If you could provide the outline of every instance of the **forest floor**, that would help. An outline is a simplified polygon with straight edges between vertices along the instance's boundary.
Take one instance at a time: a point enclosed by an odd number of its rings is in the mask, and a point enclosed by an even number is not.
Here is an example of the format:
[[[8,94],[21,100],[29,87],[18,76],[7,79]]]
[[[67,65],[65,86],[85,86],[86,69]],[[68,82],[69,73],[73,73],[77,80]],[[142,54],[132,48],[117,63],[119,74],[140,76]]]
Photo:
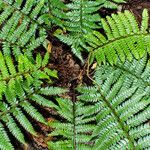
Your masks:
[[[76,99],[76,94],[73,89],[79,84],[85,83],[83,84],[91,85],[92,83],[88,78],[86,74],[87,66],[87,64],[83,65],[80,62],[71,52],[70,47],[69,47],[61,42],[56,38],[52,36],[49,36],[48,39],[51,43],[51,51],[52,55],[51,57],[51,61],[49,64],[50,68],[52,68],[58,71],[58,76],[59,78],[55,81],[53,85],[56,86],[62,87],[66,87],[70,90],[68,94],[68,95],[74,102]],[[29,144],[28,150],[47,150],[47,144],[46,144],[48,140],[52,140],[51,137],[47,136],[51,129],[37,122],[36,123],[34,122],[35,129],[36,128],[39,132],[39,137],[32,137],[26,133],[26,137]],[[120,11],[129,10],[134,13],[136,17],[139,22],[141,21],[141,17],[142,11],[145,7],[146,8],[150,10],[150,0],[129,0],[126,4],[122,4],[121,6],[121,10],[119,10]],[[56,112],[52,110],[45,108],[42,111],[42,113],[46,119],[50,121],[57,116]],[[117,12],[118,10],[113,10],[107,9],[102,7],[99,11],[100,15],[103,17],[110,15]],[[15,146],[17,150],[23,150],[24,148],[16,141],[14,141]],[[90,75],[92,76],[94,70],[94,65],[91,65],[90,70]],[[86,61],[88,54],[84,53],[83,55],[85,60]],[[40,48],[40,49],[35,51],[41,51],[42,54],[42,49]],[[52,31],[48,31],[52,34],[54,32]]]

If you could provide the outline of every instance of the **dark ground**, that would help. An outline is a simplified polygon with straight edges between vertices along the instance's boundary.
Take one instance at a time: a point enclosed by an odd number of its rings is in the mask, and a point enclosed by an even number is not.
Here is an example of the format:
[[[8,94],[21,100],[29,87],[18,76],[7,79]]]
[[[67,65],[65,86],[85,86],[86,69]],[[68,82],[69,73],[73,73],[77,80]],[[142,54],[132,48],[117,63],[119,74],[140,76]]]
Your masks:
[[[52,58],[50,64],[49,64],[51,68],[56,69],[58,72],[59,79],[54,82],[54,86],[65,87],[69,88],[70,90],[68,96],[72,98],[73,101],[76,96],[76,94],[73,89],[78,85],[76,84],[81,84],[83,83],[88,85],[91,84],[86,75],[86,70],[87,66],[86,65],[82,66],[79,60],[73,56],[70,50],[70,48],[53,37],[49,37],[48,39],[51,43],[52,49]],[[41,124],[34,121],[33,121],[35,125],[34,124],[35,128],[39,131],[39,137],[37,138],[31,136],[26,133],[25,133],[27,138],[26,138],[29,144],[28,150],[47,150],[47,146],[46,143],[48,140],[52,140],[53,139],[47,137],[47,135],[50,131],[51,129]],[[137,18],[140,24],[142,11],[145,7],[146,8],[150,10],[150,0],[129,0],[127,3],[122,5],[122,11],[127,10],[125,9],[129,10],[134,13]],[[54,111],[46,108],[44,108],[43,110],[42,108],[42,113],[47,119],[48,121],[53,120],[53,115],[56,115]],[[117,12],[117,10],[113,10],[102,8],[103,9],[99,10],[101,16],[104,17],[108,15],[110,15]],[[26,148],[21,148],[20,144],[19,143],[15,141],[16,149],[17,150],[22,150]],[[87,54],[82,54],[86,56],[87,58]],[[92,68],[91,71],[92,73]]]

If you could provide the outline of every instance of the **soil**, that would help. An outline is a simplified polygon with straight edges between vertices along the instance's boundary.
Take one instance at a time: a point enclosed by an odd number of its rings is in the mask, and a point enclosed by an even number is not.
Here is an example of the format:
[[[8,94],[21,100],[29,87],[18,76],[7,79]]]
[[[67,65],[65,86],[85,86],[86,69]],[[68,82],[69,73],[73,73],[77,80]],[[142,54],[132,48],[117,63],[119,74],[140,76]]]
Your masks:
[[[51,43],[52,47],[52,56],[51,61],[49,65],[52,68],[57,70],[59,79],[55,81],[53,85],[56,86],[62,87],[66,87],[70,89],[70,91],[68,95],[73,101],[77,101],[76,100],[77,93],[73,90],[78,84],[85,84],[89,85],[93,84],[89,80],[86,75],[86,71],[87,67],[86,65],[82,66],[80,62],[71,52],[70,47],[62,43],[57,39],[56,38],[51,36],[52,37],[48,37],[48,39]],[[32,137],[28,135],[27,134],[29,144],[28,149],[29,150],[47,150],[47,146],[46,144],[47,140],[51,140],[52,139],[47,139],[47,135],[51,130],[50,128],[46,127],[42,124],[36,122],[36,126],[38,126],[39,136],[38,138]],[[122,5],[122,11],[127,10],[129,10],[134,13],[140,23],[141,20],[142,9],[146,8],[150,10],[150,1],[142,0],[130,0],[127,3]],[[106,15],[110,15],[117,12],[117,10],[113,10],[102,8],[99,12],[102,17],[105,17]],[[50,115],[53,114],[57,115],[54,110],[48,110],[46,107],[44,110],[43,108],[43,113],[49,113]],[[53,120],[53,117],[48,117],[48,115],[46,115],[47,120]],[[25,149],[20,146],[17,147],[21,147],[19,149],[15,149],[18,150]],[[92,72],[92,69],[89,71]],[[82,54],[85,55],[87,54]]]
[[[129,0],[128,3],[127,3],[122,6],[122,10],[128,10],[132,12],[133,12],[133,13],[136,17],[140,25],[142,18],[142,13],[144,8],[148,9],[149,11],[149,16],[150,14],[150,0]],[[150,25],[150,19],[149,21],[149,27]]]

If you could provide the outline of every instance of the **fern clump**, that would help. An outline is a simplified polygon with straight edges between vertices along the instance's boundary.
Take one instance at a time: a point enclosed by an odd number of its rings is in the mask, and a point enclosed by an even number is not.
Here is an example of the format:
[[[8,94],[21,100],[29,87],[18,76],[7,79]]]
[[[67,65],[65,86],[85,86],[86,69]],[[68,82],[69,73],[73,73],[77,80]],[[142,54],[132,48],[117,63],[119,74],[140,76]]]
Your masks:
[[[85,35],[90,33],[94,30],[98,29],[101,25],[100,20],[100,16],[98,12],[102,7],[114,9],[117,8],[117,7],[119,3],[123,3],[126,1],[120,0],[112,0],[114,1],[106,0],[79,0],[71,0],[69,3],[65,4],[62,2],[58,0],[51,0],[49,6],[51,6],[49,20],[53,23],[63,28],[63,32],[59,29],[53,34],[60,39],[62,41],[70,46],[71,46],[72,51],[83,63],[83,59],[81,53],[83,51],[88,51],[85,40]],[[53,7],[54,9],[51,8]]]
[[[95,57],[98,63],[104,63],[108,62],[111,64],[116,64],[119,58],[123,63],[127,58],[130,61],[134,58],[138,59],[143,57],[148,51],[149,54],[149,44],[150,36],[148,26],[148,13],[146,9],[143,12],[143,17],[142,22],[140,28],[138,24],[138,23],[132,13],[128,11],[123,12],[125,13],[118,12],[118,15],[114,14],[113,13],[111,17],[107,16],[105,21],[105,19],[101,19],[102,25],[106,35],[104,35],[96,31],[95,31],[91,34],[87,36],[86,37],[87,41],[90,46],[89,50],[93,51],[92,56],[93,57]]]
[[[150,73],[148,61],[146,56],[139,61],[134,60],[132,63],[126,61],[124,65],[118,64],[118,67],[114,66],[105,65],[98,67],[95,76],[95,82],[94,91],[90,88],[85,92],[84,88],[79,88],[82,95],[78,97],[78,99],[93,102],[95,108],[93,113],[96,112],[96,118],[97,124],[93,132],[92,137],[95,141],[93,148],[93,150],[101,149],[102,150],[112,149],[116,150],[121,149],[141,149],[141,150],[149,148],[150,138],[149,134],[150,132],[150,128],[148,122],[149,118],[149,110],[150,112],[149,106],[150,102],[149,98],[150,90],[150,79],[149,81]]]
[[[31,122],[26,115],[26,113],[36,120],[42,123],[47,124],[44,118],[38,111],[34,105],[35,103],[41,106],[48,107],[55,107],[55,105],[49,100],[44,97],[44,95],[55,95],[60,94],[65,92],[66,90],[60,88],[54,87],[49,86],[43,87],[43,84],[46,80],[50,85],[51,81],[51,77],[56,78],[57,76],[56,71],[50,70],[47,66],[49,59],[48,52],[43,59],[39,54],[36,58],[36,62],[31,62],[25,55],[19,55],[17,69],[15,66],[11,57],[9,56],[4,57],[2,53],[0,53],[1,64],[0,71],[1,69],[0,78],[0,131],[1,129],[0,136],[0,149],[5,150],[9,150],[14,149],[9,139],[8,134],[5,129],[7,127],[12,135],[19,141],[24,144],[25,142],[23,134],[19,126],[21,125],[26,131],[35,136],[38,135],[37,134],[32,125]]]
[[[147,9],[143,10],[142,20],[140,24],[131,12],[127,11],[113,14],[105,19],[100,17],[99,10],[103,7],[116,9],[119,4],[126,2],[126,0],[72,0],[68,1],[56,0],[0,0],[0,45],[1,49],[0,54],[0,150],[13,150],[15,148],[11,142],[13,137],[21,143],[27,146],[24,134],[26,131],[34,137],[39,136],[33,124],[34,121],[39,122],[44,125],[49,125],[53,130],[49,135],[53,140],[47,143],[50,149],[65,150],[142,150],[150,149],[150,128],[148,122],[150,118],[150,67],[149,62],[150,44],[150,37],[148,23],[149,19]],[[78,81],[76,82],[68,81],[71,94],[62,95],[68,90],[62,88],[53,86],[53,79],[57,78],[57,71],[50,69],[49,59],[55,42],[51,43],[47,37],[53,38],[51,33],[56,29],[54,35],[63,42],[69,45],[75,55],[83,62],[82,51],[91,52],[84,67],[76,65],[68,53],[57,62],[69,62],[70,68],[80,70],[80,75],[71,81]],[[43,107],[53,108],[51,109],[56,112],[57,117],[48,123],[39,109]],[[92,82],[90,86],[79,86],[75,89],[76,83],[85,76],[84,72],[87,65],[87,75]],[[97,63],[96,71],[93,78],[89,77],[89,67],[95,58],[97,62],[93,65],[93,69]],[[36,53],[35,49],[40,46],[47,47],[47,53],[41,55]],[[101,28],[105,29],[103,33],[99,32]],[[59,55],[64,54],[60,52]]]
[[[78,87],[77,90],[81,93],[77,98],[77,102],[70,102],[69,100],[59,99],[58,102],[59,106],[56,106],[58,112],[61,116],[67,120],[63,122],[54,122],[50,124],[54,129],[51,136],[61,136],[63,137],[56,142],[50,142],[49,145],[50,149],[60,149],[64,150],[69,149],[75,149],[106,150],[110,150],[128,149],[135,150],[139,149],[144,150],[148,149],[150,146],[150,138],[149,134],[150,132],[150,128],[148,123],[150,110],[149,107],[150,102],[149,98],[150,92],[150,68],[148,62],[147,57],[143,57],[140,61],[135,60],[131,63],[132,62],[127,61],[123,64],[118,63],[117,66],[101,65],[103,66],[98,67],[94,77],[94,85],[90,87]],[[83,133],[85,134],[83,137]]]

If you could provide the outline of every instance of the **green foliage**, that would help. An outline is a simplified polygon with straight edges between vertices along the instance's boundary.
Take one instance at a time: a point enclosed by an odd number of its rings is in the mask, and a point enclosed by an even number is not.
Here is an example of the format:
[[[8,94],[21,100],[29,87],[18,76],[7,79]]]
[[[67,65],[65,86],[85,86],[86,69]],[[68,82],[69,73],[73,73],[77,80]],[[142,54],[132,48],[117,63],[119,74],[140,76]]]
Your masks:
[[[29,57],[33,56],[32,55],[32,51],[37,47],[44,41],[46,37],[46,33],[44,28],[43,27],[44,20],[41,11],[44,6],[44,0],[42,0],[38,3],[33,0],[27,0],[24,5],[24,1],[20,0],[17,1],[13,0],[0,0],[0,13],[1,11],[0,18],[0,38],[3,48],[3,52],[6,54],[10,54],[12,50],[16,58],[23,52]]]
[[[66,43],[71,46],[72,50],[72,51],[79,59],[83,61],[81,54],[82,49],[86,46],[84,42],[85,41],[84,36],[86,34],[92,31],[92,29],[95,29],[99,27],[95,24],[100,20],[100,16],[95,12],[100,9],[100,7],[99,3],[95,1],[84,0],[72,0],[70,3],[66,4],[66,12],[63,14],[61,14],[60,18],[63,20],[62,25],[65,29],[68,34],[57,34],[57,31],[55,34],[60,40]]]
[[[105,32],[105,34],[101,34],[100,32],[94,31],[93,33],[86,36],[87,41],[90,46],[89,50],[93,51],[93,53],[92,57],[95,57],[98,63],[104,63],[108,62],[111,64],[116,64],[119,58],[123,63],[126,59],[131,60],[134,58],[138,59],[144,56],[147,52],[150,53],[149,45],[150,37],[148,26],[148,13],[146,9],[143,12],[143,17],[142,22],[140,27],[139,28],[138,23],[132,13],[128,11],[123,12],[125,13],[118,12],[118,15],[114,14],[113,13],[111,17],[108,16],[104,19],[101,20],[103,28]]]
[[[95,144],[93,149],[95,150],[99,149],[103,150],[112,149],[110,150],[117,149],[115,150],[123,149],[127,149],[136,150],[140,149],[143,150],[150,147],[150,128],[148,122],[150,118],[150,106],[149,108],[150,100],[150,67],[146,56],[139,61],[134,60],[131,64],[127,60],[124,65],[118,63],[117,66],[111,66],[105,65],[98,68],[95,74],[95,87],[97,91],[95,93],[95,98],[88,98],[92,100],[90,101],[96,100],[95,105],[96,109],[99,105],[99,110],[100,110],[96,116],[97,120],[97,126],[93,132],[93,138],[96,138]],[[88,95],[94,94],[90,92],[82,95],[81,100]],[[101,96],[97,96],[98,93]]]
[[[5,150],[10,150],[14,149],[8,136],[11,134],[21,143],[26,144],[23,133],[22,128],[34,136],[38,136],[31,122],[31,118],[42,123],[47,124],[47,123],[43,116],[38,112],[37,105],[44,107],[56,107],[46,96],[57,95],[65,92],[66,90],[59,88],[49,86],[52,82],[51,78],[57,78],[57,71],[49,69],[48,65],[49,61],[49,54],[47,53],[43,58],[38,54],[35,62],[35,53],[33,57],[33,50],[42,44],[45,40],[47,35],[46,34],[47,24],[46,26],[46,17],[45,13],[48,11],[47,6],[44,0],[37,1],[33,0],[29,0],[25,1],[21,0],[0,0],[0,42],[1,46],[0,59],[0,149]]]
[[[146,9],[143,12],[142,22],[140,26],[134,16],[128,10],[123,13],[113,14],[102,20],[98,12],[100,8],[104,7],[113,9],[118,7],[120,3],[126,2],[122,0],[71,0],[66,4],[61,0],[0,0],[0,44],[1,48],[0,55],[0,149],[5,150],[11,150],[15,149],[11,143],[10,134],[25,146],[26,144],[22,129],[36,137],[37,133],[30,119],[40,122],[47,125],[47,122],[36,106],[43,107],[49,107],[55,109],[61,119],[53,121],[48,124],[54,129],[50,136],[56,137],[56,141],[49,141],[49,149],[66,150],[72,150],[76,149],[81,150],[126,150],[145,150],[150,148],[150,128],[147,122],[150,118],[150,111],[149,107],[150,103],[150,68],[147,53],[150,54],[150,39],[148,25],[148,13]],[[57,71],[49,69],[49,52],[42,57],[39,53],[36,57],[33,52],[37,47],[46,42],[47,33],[55,26],[63,28],[58,30],[53,34],[71,47],[73,53],[83,62],[82,51],[91,52],[91,63],[95,57],[97,62],[102,65],[98,67],[94,77],[93,86],[78,87],[77,90],[79,96],[73,100],[60,98],[55,97],[67,91],[67,90],[57,87],[50,86],[53,82],[53,78],[57,78]],[[98,32],[99,28],[104,28],[104,33]],[[49,100],[48,97],[52,97],[53,101]]]
[[[25,144],[24,136],[20,128],[21,125],[26,131],[35,136],[37,135],[30,121],[26,115],[27,114],[33,118],[33,119],[42,123],[47,124],[43,116],[39,113],[37,109],[34,105],[34,102],[40,106],[47,107],[55,107],[55,105],[49,100],[44,97],[44,95],[57,95],[65,92],[66,90],[60,88],[54,87],[49,86],[51,82],[51,77],[56,78],[57,76],[56,71],[50,70],[47,66],[49,60],[49,56],[47,53],[42,60],[41,55],[37,55],[36,62],[32,62],[25,56],[21,54],[18,59],[17,69],[11,57],[9,56],[4,57],[2,53],[0,53],[0,61],[1,59],[0,68],[0,124],[0,149],[5,150],[9,150],[14,149],[11,143],[7,134],[6,127],[12,135],[20,142]],[[47,86],[43,87],[43,82],[47,82]]]
[[[82,102],[76,101],[78,102],[73,102],[69,99],[57,99],[57,101],[59,105],[57,106],[56,106],[58,114],[59,113],[63,120],[51,122],[49,125],[55,129],[50,135],[51,136],[56,136],[54,137],[60,136],[62,137],[58,140],[60,141],[52,142],[52,141],[48,143],[50,149],[56,150],[60,149],[61,150],[72,150],[76,149],[81,150],[87,150],[91,149],[92,144],[91,146],[88,142],[89,142],[91,138],[91,134],[94,129],[94,124],[89,123],[95,120],[95,116],[91,116],[91,114],[89,115],[88,113],[91,108],[90,105],[87,104]]]
[[[49,13],[47,19],[48,20],[48,24],[53,23],[50,25],[54,25],[54,26],[56,25],[63,28],[64,26],[63,21],[66,17],[65,11],[68,9],[67,6],[62,2],[64,1],[56,0],[48,0],[47,5],[48,3]]]
[[[50,18],[49,20],[55,24],[63,28],[63,32],[59,29],[55,32],[55,36],[59,38],[62,41],[70,46],[71,46],[72,51],[83,63],[83,59],[81,53],[83,51],[88,51],[87,47],[85,43],[85,35],[91,33],[94,29],[98,29],[99,28],[98,23],[101,27],[100,21],[100,17],[98,13],[98,10],[103,7],[110,8],[112,9],[117,8],[117,4],[125,2],[122,0],[115,0],[111,1],[107,0],[73,0],[65,5],[59,0],[52,0],[51,2],[50,0],[51,12]]]
[[[145,150],[150,148],[150,128],[148,122],[150,118],[150,106],[149,108],[150,101],[149,97],[150,93],[150,68],[147,57],[143,57],[140,61],[135,60],[132,62],[127,61],[123,64],[118,63],[115,66],[103,65],[97,68],[95,75],[94,85],[90,87],[78,87],[77,90],[81,93],[78,97],[78,102],[72,102],[68,100],[62,99],[58,99],[59,106],[56,106],[58,112],[65,120],[53,122],[50,125],[55,128],[51,135],[54,136],[61,136],[62,138],[55,142],[49,142],[49,149],[57,149],[66,150],[70,149],[89,150],[121,150],[125,149],[136,150]]]

